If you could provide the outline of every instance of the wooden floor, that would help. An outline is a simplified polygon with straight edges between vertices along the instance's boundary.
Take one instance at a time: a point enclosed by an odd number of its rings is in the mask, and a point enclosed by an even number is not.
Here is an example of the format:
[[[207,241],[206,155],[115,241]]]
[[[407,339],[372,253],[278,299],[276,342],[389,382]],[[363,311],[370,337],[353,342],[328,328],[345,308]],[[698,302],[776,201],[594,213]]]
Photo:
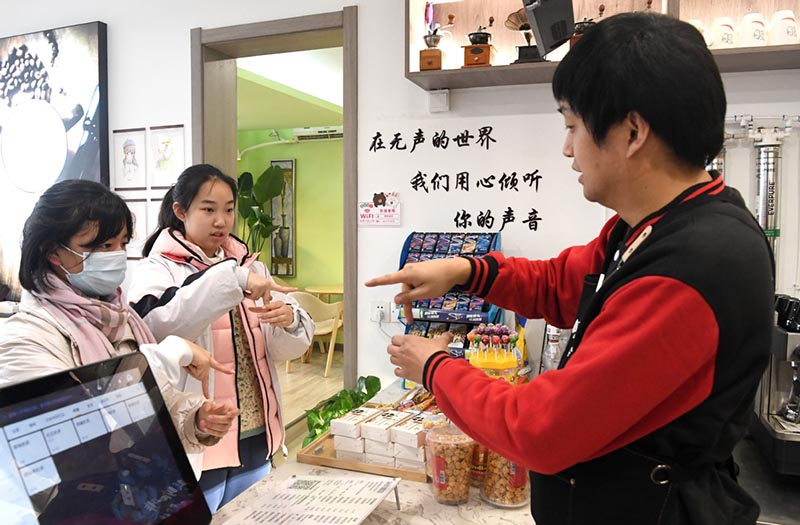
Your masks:
[[[299,358],[292,361],[290,373],[286,373],[285,361],[277,362],[277,368],[282,396],[282,406],[284,423],[287,427],[300,420],[305,418],[305,410],[312,408],[320,401],[340,391],[343,387],[343,352],[340,345],[337,345],[329,377],[323,377],[326,362],[327,354],[320,354],[316,346],[310,363],[302,363]]]

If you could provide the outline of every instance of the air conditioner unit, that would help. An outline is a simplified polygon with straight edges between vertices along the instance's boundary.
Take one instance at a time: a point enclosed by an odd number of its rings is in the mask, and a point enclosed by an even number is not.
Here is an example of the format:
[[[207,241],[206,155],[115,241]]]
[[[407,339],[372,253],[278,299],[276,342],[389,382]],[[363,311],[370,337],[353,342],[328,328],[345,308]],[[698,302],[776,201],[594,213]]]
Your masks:
[[[294,128],[293,131],[294,136],[297,141],[303,141],[329,139],[337,139],[343,137],[343,126],[323,126],[321,127],[312,127]]]

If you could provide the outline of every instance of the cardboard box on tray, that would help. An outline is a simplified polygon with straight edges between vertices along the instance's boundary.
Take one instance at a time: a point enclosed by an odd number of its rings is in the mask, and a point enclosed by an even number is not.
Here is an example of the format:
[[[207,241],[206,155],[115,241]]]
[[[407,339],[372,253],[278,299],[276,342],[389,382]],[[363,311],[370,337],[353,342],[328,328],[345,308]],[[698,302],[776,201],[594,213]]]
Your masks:
[[[386,456],[394,456],[394,443],[390,442],[386,442],[376,441],[369,439],[365,439],[364,442],[365,447],[364,451],[369,454],[376,454]]]
[[[425,448],[411,447],[398,443],[394,443],[393,455],[398,458],[425,462]]]
[[[351,438],[357,438],[361,437],[361,428],[359,424],[381,412],[379,409],[366,407],[359,407],[338,418],[331,420],[330,429],[331,434],[343,436]]]
[[[365,462],[369,464],[379,465],[389,467],[395,467],[395,458],[391,456],[387,456],[376,454],[365,453]]]
[[[391,440],[396,443],[411,447],[420,447],[424,445],[425,439],[423,424],[427,416],[424,414],[419,414],[411,417],[391,427]]]
[[[339,435],[334,435],[334,449],[337,451],[345,451],[358,453],[362,453],[365,451],[363,438],[351,438]]]
[[[361,437],[376,441],[387,442],[391,441],[391,427],[405,420],[410,417],[410,413],[391,410],[385,410],[366,421],[361,424]]]

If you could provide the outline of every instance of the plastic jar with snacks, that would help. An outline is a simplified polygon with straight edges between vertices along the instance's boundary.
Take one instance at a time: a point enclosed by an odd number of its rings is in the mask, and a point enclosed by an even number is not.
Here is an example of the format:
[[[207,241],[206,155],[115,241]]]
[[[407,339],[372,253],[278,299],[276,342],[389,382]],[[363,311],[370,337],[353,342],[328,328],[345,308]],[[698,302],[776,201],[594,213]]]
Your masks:
[[[426,436],[426,443],[427,441],[427,434],[434,428],[447,426],[449,422],[445,415],[440,413],[438,414],[433,414],[426,417],[422,424],[423,430]],[[433,476],[431,467],[432,463],[427,450],[426,451],[425,457],[426,459],[426,473],[428,477],[432,478]]]
[[[485,480],[481,490],[481,498],[491,504],[499,507],[510,508],[520,507],[526,505],[529,499],[529,479],[527,469],[489,450],[488,456]]]
[[[469,499],[470,477],[470,468],[474,441],[453,425],[433,428],[426,434],[426,442],[428,457],[428,461],[432,471],[433,492],[436,499],[439,503],[453,505],[466,503]]]

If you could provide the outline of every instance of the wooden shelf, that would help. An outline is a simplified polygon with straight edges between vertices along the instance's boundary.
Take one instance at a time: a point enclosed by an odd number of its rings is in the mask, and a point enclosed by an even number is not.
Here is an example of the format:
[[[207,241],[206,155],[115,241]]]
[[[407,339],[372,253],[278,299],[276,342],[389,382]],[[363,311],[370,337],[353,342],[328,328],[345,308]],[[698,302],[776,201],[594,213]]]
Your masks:
[[[406,0],[406,56],[405,77],[425,90],[452,89],[550,83],[558,62],[529,63],[427,71],[414,71],[418,66],[415,58],[423,44],[419,36],[425,32],[421,15],[425,2],[421,0]],[[520,44],[519,35],[502,28],[504,17],[498,15],[512,12],[520,6],[519,0],[474,0],[456,4],[443,4],[441,11],[434,11],[435,20],[444,24],[447,13],[456,13],[456,26],[453,30],[455,41],[464,42],[466,33],[489,14],[494,14],[496,19],[494,46],[512,49],[514,44]],[[713,54],[722,73],[762,71],[789,69],[800,69],[800,44],[792,45],[712,50]],[[758,9],[769,17],[775,8],[770,0],[754,0],[753,5],[726,1],[711,4],[705,0],[668,0],[663,12],[685,19],[698,18],[708,27],[715,17],[725,15],[733,16],[738,21],[745,12]],[[573,0],[575,19],[593,15],[600,0]],[[619,12],[641,9],[645,0],[621,0],[609,6],[606,16]],[[785,7],[800,11],[800,0],[788,0]]]
[[[463,69],[414,72],[407,72],[405,77],[425,90],[450,89],[546,83],[551,81],[558,62],[539,62]],[[716,50],[712,52],[722,73],[759,71],[789,69],[800,69],[800,45],[787,45],[750,48],[738,48]]]

